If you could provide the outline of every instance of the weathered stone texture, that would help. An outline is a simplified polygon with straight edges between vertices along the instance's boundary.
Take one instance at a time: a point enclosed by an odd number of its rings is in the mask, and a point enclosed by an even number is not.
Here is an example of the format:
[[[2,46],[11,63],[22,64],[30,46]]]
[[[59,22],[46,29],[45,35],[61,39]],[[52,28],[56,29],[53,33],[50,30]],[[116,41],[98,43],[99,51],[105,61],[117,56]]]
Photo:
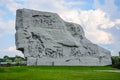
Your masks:
[[[82,27],[78,24],[67,22],[61,19],[56,13],[44,12],[37,11],[33,10],[25,9],[19,9],[17,10],[16,19],[16,46],[18,50],[22,51],[25,57],[27,57],[27,65],[80,65],[95,66],[99,66],[110,65],[111,63],[111,56],[109,51],[98,46],[99,45],[94,44],[87,39],[86,38]]]

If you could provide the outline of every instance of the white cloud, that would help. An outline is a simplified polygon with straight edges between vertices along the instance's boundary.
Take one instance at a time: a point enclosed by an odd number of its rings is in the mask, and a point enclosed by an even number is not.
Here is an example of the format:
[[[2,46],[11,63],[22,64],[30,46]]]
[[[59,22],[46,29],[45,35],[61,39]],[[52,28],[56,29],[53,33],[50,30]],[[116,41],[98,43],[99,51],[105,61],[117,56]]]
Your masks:
[[[22,52],[17,50],[16,51],[16,46],[11,46],[6,49],[2,50],[4,52],[11,52],[18,53],[18,54]]]
[[[120,30],[120,26],[116,26],[116,29],[119,30]]]
[[[116,24],[120,24],[120,19],[116,19],[115,23],[116,21]]]
[[[85,32],[88,34],[86,35],[88,39],[89,39],[93,42],[99,44],[109,44],[113,43],[112,35],[111,34],[104,31],[98,30],[96,28],[96,30]]]
[[[16,0],[7,0],[6,3],[6,7],[15,15],[16,10],[20,8],[23,8],[25,6],[22,4],[18,3],[18,1]]]
[[[101,9],[107,13],[107,15],[109,15],[112,20],[114,20],[118,18],[120,18],[120,14],[119,16],[120,12],[118,10],[116,5],[115,4],[115,0],[111,0],[107,1],[109,0],[103,0],[105,1],[104,4],[101,4],[99,0],[94,0],[94,8],[97,9]]]
[[[99,44],[111,44],[113,41],[112,37],[113,38],[111,33],[107,32],[105,32],[105,31],[100,29],[100,28],[105,29],[106,29],[110,28],[114,26],[114,22],[110,21],[109,17],[108,17],[104,11],[98,9],[96,10],[91,10],[85,11],[81,11],[79,16],[81,23],[81,24],[84,28],[86,33],[87,38],[91,40],[93,42]]]
[[[120,14],[119,16],[120,12],[117,8],[119,7],[115,5],[115,0],[109,0],[111,1],[105,0],[104,4],[102,4],[98,1],[100,0],[94,0],[94,8],[104,10],[102,11],[106,12],[107,16],[108,14],[112,22],[109,23],[102,26],[102,28],[106,28],[106,26],[114,26],[117,28],[115,29],[120,29]]]
[[[15,46],[11,46],[5,49],[0,50],[0,58],[4,57],[6,55],[10,56],[11,58],[11,56],[14,57],[16,55],[24,57],[24,56],[21,51],[16,50],[16,47]]]
[[[20,8],[26,8],[38,10],[49,11],[54,11],[54,13],[57,9],[60,10],[58,9],[63,9],[64,7],[63,8],[64,4],[64,0],[40,0],[42,1],[38,0],[23,0],[21,2],[23,1],[23,4],[19,3],[19,1],[17,0],[7,0],[3,2],[5,3],[5,4],[8,9],[14,14],[15,14],[16,10]]]
[[[119,56],[120,48],[120,41],[117,41],[117,39],[113,45],[112,43],[113,48],[112,46],[112,51],[111,52],[113,56]]]
[[[4,11],[0,10],[0,17],[1,17],[6,13]]]
[[[7,33],[7,34],[11,34],[15,33],[15,21],[13,20],[6,21],[0,20],[0,29],[1,35],[3,35]]]
[[[120,30],[120,19],[116,19],[115,24],[116,22],[115,28],[116,26],[116,29]]]
[[[71,1],[66,3],[69,5],[82,5],[87,3],[80,1],[73,1],[75,2]]]

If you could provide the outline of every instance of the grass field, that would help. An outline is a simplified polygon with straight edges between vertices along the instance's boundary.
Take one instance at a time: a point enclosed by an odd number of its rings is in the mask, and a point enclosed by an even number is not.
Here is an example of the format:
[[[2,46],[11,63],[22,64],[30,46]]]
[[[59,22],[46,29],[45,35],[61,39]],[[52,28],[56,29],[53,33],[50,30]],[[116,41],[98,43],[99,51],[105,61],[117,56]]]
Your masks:
[[[13,66],[11,67],[0,67],[0,80],[120,80],[120,73],[116,72],[102,72],[97,70],[118,70],[115,68],[113,68],[109,66],[102,67],[88,66],[90,67],[86,66]]]

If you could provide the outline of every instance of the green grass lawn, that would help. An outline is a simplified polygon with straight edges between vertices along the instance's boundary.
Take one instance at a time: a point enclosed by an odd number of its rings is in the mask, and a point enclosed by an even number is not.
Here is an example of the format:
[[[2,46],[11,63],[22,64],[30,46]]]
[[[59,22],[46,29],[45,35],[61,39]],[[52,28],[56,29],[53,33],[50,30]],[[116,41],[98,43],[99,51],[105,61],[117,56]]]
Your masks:
[[[0,80],[120,80],[120,73],[114,72],[101,72],[96,70],[118,70],[115,68],[113,68],[109,66],[102,67],[88,66],[90,67],[86,66],[12,66],[10,67],[0,67]]]

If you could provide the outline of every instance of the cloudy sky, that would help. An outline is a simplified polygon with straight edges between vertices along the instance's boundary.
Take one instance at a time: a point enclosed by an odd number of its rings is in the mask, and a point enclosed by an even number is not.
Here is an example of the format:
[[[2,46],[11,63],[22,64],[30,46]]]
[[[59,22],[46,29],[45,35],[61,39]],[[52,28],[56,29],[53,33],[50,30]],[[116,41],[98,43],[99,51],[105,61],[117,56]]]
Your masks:
[[[94,43],[99,45],[104,48],[110,50],[112,55],[118,55],[118,53],[120,50],[120,36],[119,38],[120,32],[120,0],[0,0],[0,57],[2,57],[6,55],[11,56],[19,55],[22,56],[24,55],[20,52],[16,50],[15,45],[15,20],[16,10],[20,8],[25,8],[38,10],[42,11],[46,11],[58,13],[63,19],[70,22],[74,22],[80,24],[83,28],[85,32],[86,37]]]

